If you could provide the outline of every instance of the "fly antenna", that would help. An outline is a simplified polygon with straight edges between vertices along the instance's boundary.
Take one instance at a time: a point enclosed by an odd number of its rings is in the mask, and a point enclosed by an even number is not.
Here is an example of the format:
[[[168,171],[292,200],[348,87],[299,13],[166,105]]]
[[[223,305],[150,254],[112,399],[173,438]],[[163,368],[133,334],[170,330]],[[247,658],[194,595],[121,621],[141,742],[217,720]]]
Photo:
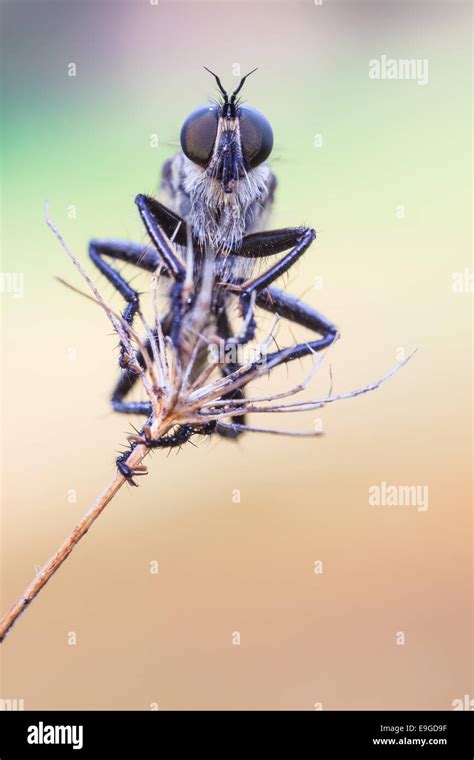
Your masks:
[[[228,94],[226,91],[223,87],[220,79],[217,74],[216,74],[204,65],[204,69],[210,73],[215,79],[218,86],[224,98],[224,102],[228,104]]]
[[[230,102],[234,104],[237,94],[239,93],[243,86],[246,80],[250,75],[256,71],[258,67],[256,67],[245,75],[241,80],[238,86],[233,92],[231,96]]]

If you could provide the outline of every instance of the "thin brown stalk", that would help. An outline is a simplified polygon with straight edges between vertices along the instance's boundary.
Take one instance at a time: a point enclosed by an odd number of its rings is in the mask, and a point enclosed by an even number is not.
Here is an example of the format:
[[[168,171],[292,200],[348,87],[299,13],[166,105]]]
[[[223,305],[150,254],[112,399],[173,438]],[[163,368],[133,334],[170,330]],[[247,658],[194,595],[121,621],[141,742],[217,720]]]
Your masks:
[[[41,569],[33,580],[0,622],[0,642],[2,642],[19,618],[60,567],[87,532],[91,526],[115,496],[127,480],[118,471],[109,483],[63,543]],[[135,469],[140,467],[144,459],[150,450],[145,445],[139,445],[133,449],[126,463]],[[153,430],[154,435],[160,435],[166,432],[166,426],[162,426],[161,430]],[[144,467],[142,475],[147,471]]]

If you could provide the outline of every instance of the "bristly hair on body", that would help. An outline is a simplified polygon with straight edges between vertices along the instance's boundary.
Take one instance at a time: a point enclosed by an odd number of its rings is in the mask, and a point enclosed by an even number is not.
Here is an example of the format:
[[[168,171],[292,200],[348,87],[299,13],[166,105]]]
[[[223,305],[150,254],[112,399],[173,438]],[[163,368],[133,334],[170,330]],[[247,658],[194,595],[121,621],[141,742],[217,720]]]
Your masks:
[[[238,249],[245,234],[263,227],[273,202],[276,185],[276,179],[268,163],[264,163],[253,169],[249,170],[237,184],[233,194],[225,193],[219,180],[209,176],[206,170],[190,160],[180,151],[163,165],[162,188],[168,197],[170,207],[190,224],[195,239],[204,246],[225,257],[227,251]],[[255,262],[250,259],[241,259],[241,271],[233,273],[238,277],[248,277]]]

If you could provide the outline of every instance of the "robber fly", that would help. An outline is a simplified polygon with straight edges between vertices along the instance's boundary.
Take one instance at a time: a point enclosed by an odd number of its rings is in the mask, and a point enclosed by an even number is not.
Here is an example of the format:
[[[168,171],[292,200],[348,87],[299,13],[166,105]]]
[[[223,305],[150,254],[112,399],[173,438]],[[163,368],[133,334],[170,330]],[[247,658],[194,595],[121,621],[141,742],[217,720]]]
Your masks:
[[[92,240],[89,249],[90,259],[128,302],[122,316],[131,325],[139,307],[139,295],[107,259],[123,261],[154,273],[160,266],[169,283],[169,309],[162,322],[163,333],[179,340],[183,312],[184,256],[191,233],[195,267],[195,281],[199,281],[204,259],[211,251],[214,257],[216,282],[209,319],[214,321],[218,337],[224,342],[244,345],[253,339],[256,329],[255,309],[260,308],[313,330],[319,338],[267,355],[272,364],[285,363],[327,347],[335,339],[337,332],[334,325],[311,307],[272,285],[307,251],[317,235],[309,227],[290,227],[268,231],[258,231],[272,203],[276,184],[274,175],[267,161],[274,145],[271,124],[261,112],[241,102],[238,96],[251,72],[243,77],[235,90],[229,96],[217,75],[207,69],[214,76],[220,95],[218,101],[197,108],[185,120],[180,133],[181,151],[165,162],[162,172],[162,186],[169,197],[169,208],[149,195],[137,194],[135,201],[152,246],[116,240]],[[117,412],[150,415],[150,404],[143,402],[127,401],[126,397],[137,378],[129,366],[130,358],[122,344],[119,362],[123,371],[112,395],[112,406]],[[237,298],[246,329],[233,335],[229,311]],[[184,430],[184,427],[153,445],[171,446],[180,444],[197,430]],[[284,254],[262,272],[254,275],[257,260]],[[230,434],[233,438],[241,432],[241,426]]]

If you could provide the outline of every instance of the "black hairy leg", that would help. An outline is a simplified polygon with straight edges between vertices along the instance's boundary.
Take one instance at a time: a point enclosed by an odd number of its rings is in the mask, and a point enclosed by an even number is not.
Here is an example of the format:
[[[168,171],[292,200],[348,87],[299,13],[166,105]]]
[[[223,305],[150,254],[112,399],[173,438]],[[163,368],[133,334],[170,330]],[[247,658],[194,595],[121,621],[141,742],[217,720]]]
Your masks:
[[[256,323],[253,312],[256,296],[278,278],[291,268],[307,250],[316,237],[315,230],[305,227],[289,228],[253,233],[244,237],[240,248],[231,254],[236,257],[253,258],[260,258],[276,255],[290,249],[283,258],[276,262],[263,273],[251,279],[237,285],[232,285],[230,289],[238,292],[242,310],[246,325],[246,331],[237,339],[232,337],[229,342],[237,342],[244,345],[255,337]]]
[[[129,449],[119,456],[116,460],[116,464],[119,471],[132,486],[138,486],[133,478],[147,474],[146,468],[141,466],[136,468],[132,468],[128,466],[127,461],[135,447],[138,445],[144,445],[151,449],[169,449],[180,447],[185,443],[188,442],[193,435],[200,435],[205,436],[212,435],[216,430],[217,424],[213,421],[200,425],[179,425],[170,433],[156,439],[148,439],[145,433],[146,426],[138,436],[131,436],[130,439],[133,440]]]
[[[138,293],[105,258],[109,258],[131,264],[146,271],[155,272],[161,265],[163,275],[175,279],[175,285],[170,292],[175,303],[180,300],[181,288],[179,284],[183,282],[185,274],[185,267],[176,252],[170,239],[173,235],[179,244],[186,244],[186,228],[182,219],[150,196],[138,195],[135,202],[154,246],[140,245],[125,241],[109,240],[93,240],[89,245],[89,255],[94,264],[128,303],[122,315],[127,324],[132,325],[140,304]],[[124,369],[129,369],[132,357],[128,356],[125,346],[121,343],[119,364]],[[177,319],[181,309],[176,308],[173,313]],[[174,331],[179,331],[179,319]]]
[[[267,363],[277,364],[286,363],[321,350],[329,346],[334,341],[338,334],[337,328],[326,318],[314,309],[297,298],[288,294],[274,286],[257,293],[257,304],[264,309],[299,325],[309,328],[320,335],[319,339],[298,344],[293,347],[278,350],[266,356]]]

